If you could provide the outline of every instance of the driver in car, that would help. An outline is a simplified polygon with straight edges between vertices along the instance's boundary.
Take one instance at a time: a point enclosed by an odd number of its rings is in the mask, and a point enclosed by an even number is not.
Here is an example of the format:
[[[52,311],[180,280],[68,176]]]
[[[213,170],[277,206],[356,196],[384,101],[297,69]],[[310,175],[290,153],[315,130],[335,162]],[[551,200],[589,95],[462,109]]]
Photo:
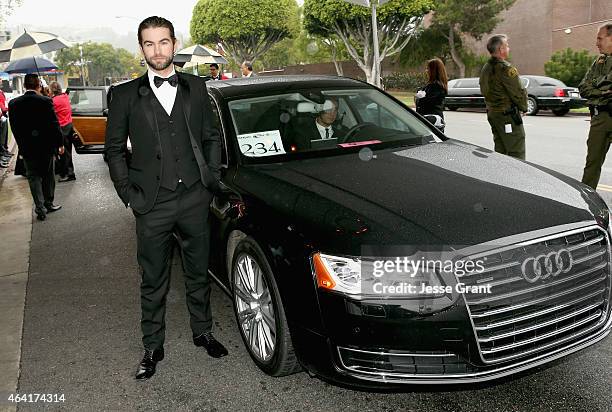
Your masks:
[[[302,124],[296,124],[293,128],[295,146],[297,150],[306,150],[318,147],[320,145],[327,147],[333,147],[337,139],[345,135],[347,129],[338,120],[338,100],[334,96],[326,99],[320,110],[315,118]]]

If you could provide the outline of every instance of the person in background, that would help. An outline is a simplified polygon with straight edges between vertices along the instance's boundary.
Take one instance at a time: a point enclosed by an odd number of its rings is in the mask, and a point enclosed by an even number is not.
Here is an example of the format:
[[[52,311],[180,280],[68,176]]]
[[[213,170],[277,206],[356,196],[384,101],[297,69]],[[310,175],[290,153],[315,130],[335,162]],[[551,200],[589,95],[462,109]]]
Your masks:
[[[72,113],[69,96],[63,92],[61,86],[58,82],[55,81],[50,84],[50,89],[54,107],[62,133],[64,141],[64,154],[60,156],[57,166],[57,171],[60,176],[59,182],[64,182],[76,180],[72,156],[72,142],[71,138],[74,132],[72,121]]]
[[[612,23],[607,23],[600,27],[597,36],[596,45],[602,55],[597,57],[581,82],[579,88],[581,96],[587,99],[587,103],[591,114],[590,127],[587,143],[587,156],[582,179],[582,183],[586,184],[596,190],[601,174],[601,170],[612,142]]]
[[[211,78],[210,80],[227,80],[228,78],[223,74],[219,72],[219,65],[215,63],[213,63],[209,65],[209,66]]]
[[[482,69],[479,83],[487,108],[487,118],[492,130],[495,151],[506,155],[524,160],[526,155],[525,144],[525,132],[521,115],[528,110],[527,101],[527,92],[521,83],[518,70],[507,61],[510,51],[508,37],[503,34],[495,34],[488,39],[487,48],[491,57]]]
[[[241,66],[242,77],[253,77],[257,76],[253,69],[252,63],[249,61],[244,61]]]
[[[8,167],[10,160],[13,155],[8,148],[8,109],[6,105],[6,98],[3,91],[0,89],[0,168],[4,168]]]
[[[422,115],[437,115],[444,119],[444,104],[448,89],[448,76],[443,62],[438,58],[428,60],[426,70],[428,77],[428,82],[422,89],[418,91],[415,97],[416,103],[416,112]],[[443,132],[445,127],[440,125],[439,129]]]
[[[38,75],[34,74],[27,74],[24,80],[25,94],[9,101],[10,121],[11,129],[19,147],[19,152],[23,159],[29,184],[35,207],[35,211],[38,220],[45,220],[47,214],[59,210],[61,206],[53,204],[55,187],[54,168],[54,157],[58,154],[63,154],[63,138],[51,99],[40,94],[41,87]]]

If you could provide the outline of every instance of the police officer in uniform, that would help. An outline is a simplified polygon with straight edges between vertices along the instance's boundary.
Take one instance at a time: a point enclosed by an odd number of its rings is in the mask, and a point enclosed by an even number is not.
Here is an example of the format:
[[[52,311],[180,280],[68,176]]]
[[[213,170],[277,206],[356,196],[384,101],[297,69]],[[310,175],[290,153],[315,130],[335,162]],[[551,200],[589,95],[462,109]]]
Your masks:
[[[491,127],[494,138],[494,147],[496,152],[525,160],[525,135],[520,112],[527,112],[527,95],[525,89],[521,86],[518,70],[506,61],[510,52],[507,36],[502,34],[498,34],[491,37],[486,44],[491,57],[482,69],[480,79],[480,87],[486,103],[488,121]]]
[[[596,45],[601,54],[594,62],[579,85],[581,96],[587,99],[591,115],[590,129],[587,144],[587,155],[582,182],[596,190],[600,177],[601,170],[612,141],[612,23],[607,23],[600,27],[597,36]]]

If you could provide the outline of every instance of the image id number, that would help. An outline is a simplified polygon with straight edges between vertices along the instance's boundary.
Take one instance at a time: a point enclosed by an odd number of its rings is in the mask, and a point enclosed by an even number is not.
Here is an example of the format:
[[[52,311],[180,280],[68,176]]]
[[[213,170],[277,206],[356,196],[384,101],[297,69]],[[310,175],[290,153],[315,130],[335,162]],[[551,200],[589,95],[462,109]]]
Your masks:
[[[8,402],[17,403],[36,403],[40,402],[51,403],[65,403],[65,394],[37,393],[32,393],[30,394],[10,394],[8,397]]]

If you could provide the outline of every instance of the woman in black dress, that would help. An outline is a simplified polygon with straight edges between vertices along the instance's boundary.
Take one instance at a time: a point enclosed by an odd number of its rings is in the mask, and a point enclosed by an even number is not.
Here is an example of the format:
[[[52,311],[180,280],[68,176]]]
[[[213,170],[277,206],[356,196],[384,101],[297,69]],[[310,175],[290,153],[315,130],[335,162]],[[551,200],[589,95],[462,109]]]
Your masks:
[[[428,83],[422,89],[418,91],[415,97],[416,103],[416,112],[422,115],[437,115],[444,119],[443,110],[444,112],[444,102],[448,89],[448,79],[444,64],[439,58],[434,58],[427,62]],[[444,132],[444,125],[440,129]]]

